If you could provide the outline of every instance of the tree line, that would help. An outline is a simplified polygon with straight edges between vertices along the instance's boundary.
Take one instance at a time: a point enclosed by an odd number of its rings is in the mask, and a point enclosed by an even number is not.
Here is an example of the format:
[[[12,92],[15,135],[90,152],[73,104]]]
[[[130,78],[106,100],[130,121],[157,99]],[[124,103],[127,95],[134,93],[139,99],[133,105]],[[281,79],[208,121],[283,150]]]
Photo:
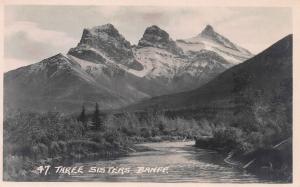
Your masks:
[[[86,110],[84,105],[82,106],[82,110],[80,114],[77,119],[79,121],[83,124],[86,130],[90,128],[94,130],[99,130],[103,129],[104,125],[104,115],[100,112],[98,103],[95,103],[95,108],[93,113],[91,117],[91,122],[89,126],[89,119],[87,113],[86,115]]]

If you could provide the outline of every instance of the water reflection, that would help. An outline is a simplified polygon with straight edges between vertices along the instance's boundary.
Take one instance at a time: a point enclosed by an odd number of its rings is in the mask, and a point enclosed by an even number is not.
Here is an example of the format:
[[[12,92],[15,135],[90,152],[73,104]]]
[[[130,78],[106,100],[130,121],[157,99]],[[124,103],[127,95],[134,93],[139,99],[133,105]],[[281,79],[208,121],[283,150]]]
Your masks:
[[[194,142],[190,141],[191,142],[170,142],[150,143],[140,144],[140,146],[145,146],[152,149],[151,151],[139,152],[133,153],[127,157],[124,157],[114,160],[99,161],[86,163],[77,163],[78,166],[83,165],[86,167],[105,167],[130,168],[130,173],[121,174],[95,173],[86,173],[82,175],[64,176],[60,176],[60,181],[95,181],[118,182],[215,182],[238,183],[261,182],[269,182],[271,181],[266,181],[244,171],[227,164],[223,161],[223,156],[216,152],[215,151],[200,149],[193,147]],[[136,173],[138,167],[168,167],[168,173]]]

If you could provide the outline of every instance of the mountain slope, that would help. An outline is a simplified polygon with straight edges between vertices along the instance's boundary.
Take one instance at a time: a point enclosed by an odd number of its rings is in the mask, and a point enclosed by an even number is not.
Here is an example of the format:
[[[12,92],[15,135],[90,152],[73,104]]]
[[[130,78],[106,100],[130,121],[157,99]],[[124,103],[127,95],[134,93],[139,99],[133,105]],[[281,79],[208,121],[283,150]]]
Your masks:
[[[143,98],[147,98],[164,93],[170,93],[158,82],[137,77],[125,71],[114,63],[107,63],[99,64],[77,58],[73,56],[66,56],[59,54],[42,61],[28,66],[22,67],[4,74],[4,95],[5,107],[8,109],[21,109],[33,111],[42,111],[55,110],[59,111],[70,112],[78,110],[83,103],[88,108],[92,108],[97,101],[102,109],[110,109],[119,108],[137,101]]]
[[[254,57],[246,61],[227,70],[208,83],[198,89],[192,91],[176,94],[157,97],[143,101],[130,108],[133,110],[151,108],[162,108],[170,110],[178,110],[186,108],[212,107],[216,108],[225,106],[229,108],[241,105],[242,107],[246,104],[242,100],[246,100],[253,103],[256,101],[261,100],[267,103],[290,103],[292,99],[292,35],[289,35]]]
[[[61,54],[59,54],[35,64],[20,68],[9,72],[4,75],[4,99],[5,105],[9,108],[17,108],[31,110],[60,110],[65,111],[72,110],[73,106],[79,106],[86,103],[94,104],[94,101],[98,101],[104,107],[118,107],[128,103],[128,98],[113,91],[102,85],[99,85],[95,79],[81,69],[80,65],[76,62],[69,59]]]

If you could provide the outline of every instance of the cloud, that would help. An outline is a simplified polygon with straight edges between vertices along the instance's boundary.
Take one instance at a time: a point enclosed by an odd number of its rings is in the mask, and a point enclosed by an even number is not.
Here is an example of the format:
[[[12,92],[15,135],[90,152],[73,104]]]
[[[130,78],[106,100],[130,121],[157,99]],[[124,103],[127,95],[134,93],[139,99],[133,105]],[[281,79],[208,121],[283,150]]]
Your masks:
[[[28,39],[33,41],[35,42],[46,43],[52,46],[59,47],[64,47],[67,45],[73,45],[75,42],[75,40],[67,35],[66,33],[57,31],[47,30],[38,27],[37,23],[23,21],[19,21],[9,26],[5,29],[5,36],[9,38],[10,37],[17,34],[24,33]]]
[[[69,36],[64,32],[49,30],[40,28],[37,24],[33,22],[17,21],[10,25],[5,28],[5,42],[4,55],[9,65],[8,67],[18,67],[12,64],[15,63],[19,66],[28,65],[29,62],[34,63],[43,59],[61,52],[66,52],[70,48],[76,45],[77,40]]]

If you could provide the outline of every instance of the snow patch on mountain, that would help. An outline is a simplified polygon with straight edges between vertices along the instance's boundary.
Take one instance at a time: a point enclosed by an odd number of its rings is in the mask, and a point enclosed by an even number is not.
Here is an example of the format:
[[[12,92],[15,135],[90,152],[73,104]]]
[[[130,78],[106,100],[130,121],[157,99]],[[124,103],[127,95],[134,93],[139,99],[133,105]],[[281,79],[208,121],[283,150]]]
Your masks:
[[[189,52],[190,51],[199,51],[204,49],[207,50],[213,51],[217,53],[233,64],[237,64],[242,62],[252,57],[253,55],[247,50],[229,41],[228,39],[217,33],[216,33],[210,25],[208,25],[200,34],[194,37],[186,39],[178,40],[176,42],[179,47],[182,48],[185,53]]]
[[[130,70],[129,72],[141,77],[153,78],[158,77],[164,77],[170,79],[175,75],[178,68],[179,67],[183,65],[184,61],[185,60],[181,58],[174,54],[163,49],[152,47],[145,47],[134,50],[134,54],[135,58],[143,65],[143,70],[141,71],[134,71]]]
[[[199,51],[204,49],[206,50],[213,51],[217,53],[233,64],[237,64],[242,62],[248,59],[253,56],[251,54],[245,53],[221,46],[214,42],[205,38],[202,38],[197,36],[189,39],[181,40],[177,40],[177,45],[186,53],[190,51]]]

